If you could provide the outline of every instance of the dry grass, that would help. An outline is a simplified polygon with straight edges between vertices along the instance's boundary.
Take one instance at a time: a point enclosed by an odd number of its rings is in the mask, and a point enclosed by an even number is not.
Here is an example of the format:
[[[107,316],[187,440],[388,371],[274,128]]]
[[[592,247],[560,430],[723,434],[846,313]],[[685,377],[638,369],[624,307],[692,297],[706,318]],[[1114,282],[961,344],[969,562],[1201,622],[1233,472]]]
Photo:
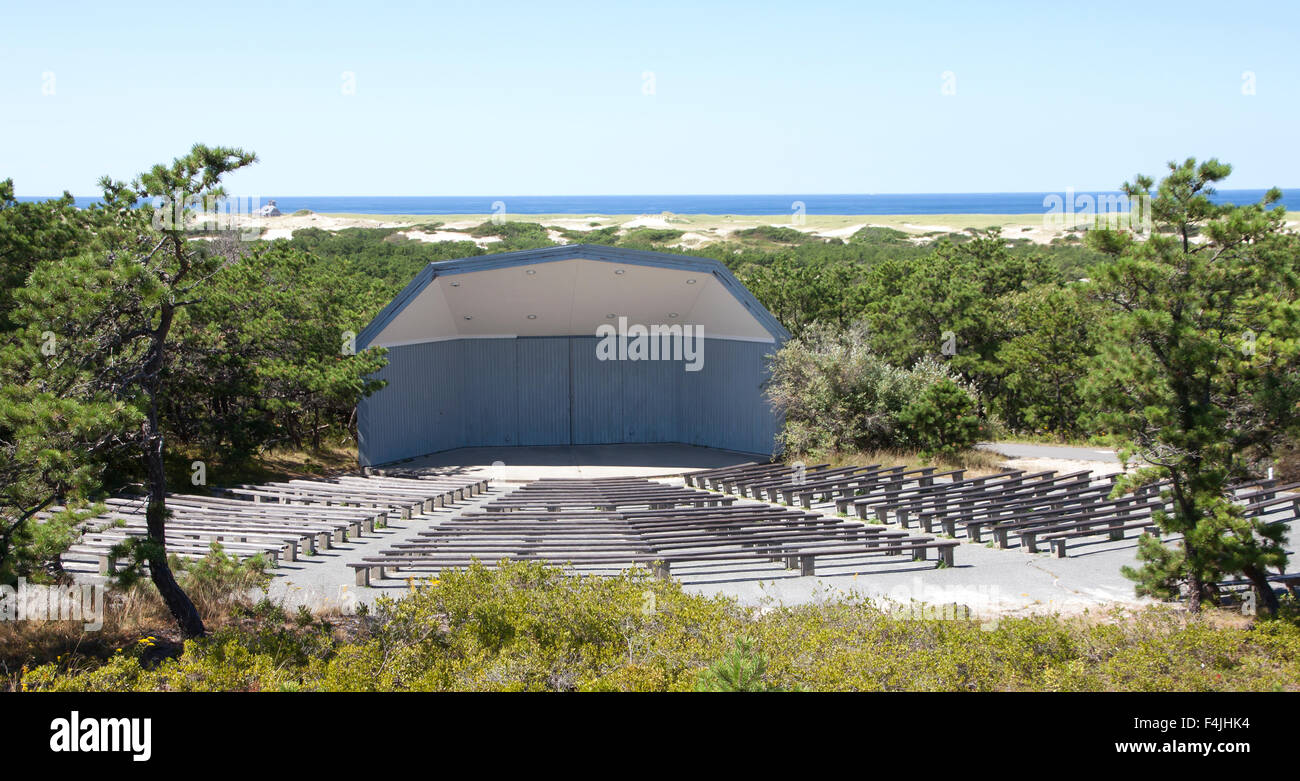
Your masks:
[[[341,446],[325,446],[320,451],[274,450],[263,454],[259,460],[264,470],[281,478],[292,477],[328,476],[359,471],[355,445]]]
[[[1275,467],[1275,475],[1282,483],[1288,483],[1300,480],[1300,446],[1289,441],[1282,447],[1278,449]]]
[[[83,621],[33,621],[0,622],[0,691],[15,691],[24,669],[55,662],[67,670],[93,669],[116,652],[146,642],[151,656],[177,655],[183,647],[180,634],[155,592],[149,595],[141,588],[111,597],[104,610],[103,626],[96,630],[87,630]]]
[[[53,662],[69,672],[94,669],[118,652],[134,649],[149,663],[180,655],[184,648],[184,641],[164,603],[150,583],[141,583],[130,589],[110,590],[101,628],[90,632],[82,621],[38,621],[0,622],[0,692],[18,690],[24,670]],[[237,588],[232,591],[220,584],[196,582],[182,575],[182,581],[210,633],[228,627],[237,626],[250,631],[269,626],[264,610],[258,619],[249,616],[263,594],[254,588]],[[365,633],[364,623],[358,616],[344,616],[335,606],[327,609],[311,611],[313,620],[326,620],[335,627],[335,636],[341,641],[350,641]],[[291,625],[297,616],[287,614],[282,605],[274,605],[284,614],[282,624]]]
[[[196,460],[205,461],[208,485],[232,485],[244,483],[261,483],[301,478],[325,477],[358,472],[357,453],[354,443],[343,445],[324,446],[319,450],[299,450],[288,448],[268,450],[249,463],[227,463],[212,455],[187,451],[171,453],[168,457],[168,481],[173,490],[184,493],[207,493],[205,486],[193,487],[191,480],[191,463]]]

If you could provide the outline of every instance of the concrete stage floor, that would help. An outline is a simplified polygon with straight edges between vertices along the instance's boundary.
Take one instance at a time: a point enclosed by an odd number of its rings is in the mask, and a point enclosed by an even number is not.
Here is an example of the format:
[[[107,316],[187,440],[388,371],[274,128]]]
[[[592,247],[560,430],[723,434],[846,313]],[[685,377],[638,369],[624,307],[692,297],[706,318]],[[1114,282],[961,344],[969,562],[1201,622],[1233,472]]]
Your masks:
[[[614,445],[487,447],[464,448],[418,457],[409,461],[376,467],[381,470],[430,469],[454,469],[468,473],[480,473],[506,483],[525,482],[545,478],[662,477],[679,475],[685,472],[769,460],[765,455],[740,453],[681,444],[612,444]]]

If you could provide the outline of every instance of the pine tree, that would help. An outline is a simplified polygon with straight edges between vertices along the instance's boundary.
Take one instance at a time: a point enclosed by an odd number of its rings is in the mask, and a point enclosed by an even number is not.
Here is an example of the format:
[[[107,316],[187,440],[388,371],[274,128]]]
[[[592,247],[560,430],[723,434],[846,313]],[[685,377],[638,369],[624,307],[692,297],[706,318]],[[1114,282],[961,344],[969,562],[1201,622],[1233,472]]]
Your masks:
[[[1171,511],[1154,516],[1164,534],[1182,536],[1178,551],[1169,552],[1157,541],[1146,539],[1139,546],[1140,567],[1125,569],[1141,593],[1165,596],[1181,589],[1195,611],[1215,580],[1238,573],[1250,579],[1270,611],[1277,603],[1267,580],[1267,569],[1286,567],[1282,526],[1244,517],[1240,507],[1226,498],[1230,482],[1251,476],[1283,436],[1295,433],[1300,392],[1300,311],[1296,303],[1299,245],[1295,236],[1284,233],[1280,191],[1270,190],[1259,204],[1239,206],[1212,203],[1213,185],[1230,174],[1230,167],[1213,159],[1200,163],[1190,159],[1172,164],[1148,205],[1143,201],[1154,181],[1141,176],[1123,189],[1151,214],[1154,230],[1142,241],[1132,232],[1107,229],[1090,231],[1088,243],[1112,257],[1096,271],[1092,292],[1109,313],[1086,389],[1099,408],[1098,423],[1116,434],[1145,466],[1120,484],[1122,489],[1167,478]]]
[[[767,692],[780,690],[766,681],[767,669],[767,660],[763,654],[755,650],[753,641],[744,637],[735,639],[734,648],[726,653],[722,658],[707,669],[701,672],[697,685],[697,691],[712,692]]]
[[[27,429],[13,457],[41,450],[34,438],[44,426],[57,431],[70,426],[41,456],[69,473],[53,482],[47,474],[28,475],[36,496],[42,486],[57,496],[74,483],[89,484],[96,460],[111,451],[132,453],[140,462],[147,486],[146,535],[132,550],[137,564],[147,563],[152,580],[185,637],[201,636],[206,631],[198,612],[173,575],[166,556],[166,477],[164,467],[164,438],[160,410],[168,394],[166,375],[174,344],[172,329],[181,308],[197,302],[204,284],[225,262],[221,256],[200,251],[188,241],[180,210],[222,197],[221,177],[254,162],[255,156],[242,150],[195,145],[188,155],[152,168],[129,185],[105,178],[100,180],[111,221],[100,233],[103,247],[56,262],[37,265],[14,296],[17,304],[11,316],[17,327],[10,335],[0,365],[17,394],[39,404],[29,422],[14,407],[25,400],[0,399],[0,413],[9,417],[0,427]],[[67,419],[54,404],[72,405]],[[78,454],[73,445],[87,441],[89,450]]]

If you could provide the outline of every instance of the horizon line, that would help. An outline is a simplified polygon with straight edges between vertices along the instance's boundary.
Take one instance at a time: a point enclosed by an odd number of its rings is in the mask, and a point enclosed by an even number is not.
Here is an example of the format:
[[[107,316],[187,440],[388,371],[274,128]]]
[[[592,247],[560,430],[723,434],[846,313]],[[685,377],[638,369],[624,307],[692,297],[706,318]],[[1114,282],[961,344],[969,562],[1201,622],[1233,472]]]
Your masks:
[[[469,199],[544,198],[711,197],[785,197],[794,196],[817,197],[882,197],[915,196],[1027,195],[1056,194],[1068,191],[1080,193],[1118,193],[1123,191],[1117,188],[1090,188],[1068,187],[1063,189],[1033,190],[894,192],[814,192],[718,193],[601,193],[485,195],[481,194],[456,195],[406,194],[391,195],[345,194],[281,194],[260,197],[301,198],[446,198]],[[1300,189],[1272,185],[1268,187],[1247,187],[1215,188],[1215,194],[1232,192],[1267,191],[1275,187],[1283,191]],[[49,199],[60,198],[63,194],[21,195],[15,194],[16,199]],[[101,198],[102,194],[73,194],[74,198]],[[233,194],[229,197],[250,197]]]

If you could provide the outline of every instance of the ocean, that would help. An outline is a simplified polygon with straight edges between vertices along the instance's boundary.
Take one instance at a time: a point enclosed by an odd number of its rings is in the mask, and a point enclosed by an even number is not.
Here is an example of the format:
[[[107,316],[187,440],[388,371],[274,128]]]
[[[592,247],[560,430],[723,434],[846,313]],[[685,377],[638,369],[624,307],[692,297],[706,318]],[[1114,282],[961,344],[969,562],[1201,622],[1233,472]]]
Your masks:
[[[389,215],[489,214],[502,211],[509,214],[565,214],[582,215],[657,214],[662,213],[728,215],[787,215],[797,212],[800,203],[806,214],[843,215],[1039,214],[1049,211],[1052,195],[1062,204],[1068,193],[1063,192],[1003,193],[694,195],[496,196],[393,196],[371,197],[333,196],[262,196],[257,199],[262,206],[274,200],[284,215],[303,209],[321,213],[343,213]],[[1220,202],[1249,203],[1258,201],[1266,190],[1221,190],[1213,199]],[[1289,211],[1300,209],[1300,192],[1284,190],[1283,204]],[[1095,198],[1119,195],[1116,191],[1074,191],[1076,200],[1087,195]],[[77,197],[78,206],[87,206],[98,199],[91,197]],[[44,200],[37,197],[21,197],[20,201]]]

